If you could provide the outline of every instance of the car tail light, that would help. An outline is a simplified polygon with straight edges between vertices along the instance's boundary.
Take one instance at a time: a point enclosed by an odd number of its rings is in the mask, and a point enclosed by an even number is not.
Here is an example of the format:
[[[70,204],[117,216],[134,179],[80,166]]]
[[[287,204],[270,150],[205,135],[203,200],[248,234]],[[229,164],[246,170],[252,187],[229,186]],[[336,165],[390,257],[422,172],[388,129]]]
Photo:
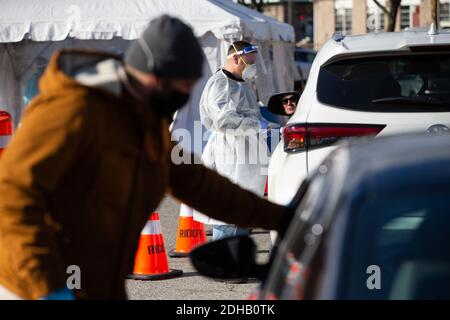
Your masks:
[[[284,150],[287,152],[295,152],[307,149],[306,148],[306,125],[294,124],[295,125],[290,125],[283,128],[283,132],[282,132],[284,143]]]
[[[372,136],[376,136],[386,125],[360,124],[293,124],[285,127],[283,130],[284,152],[293,153],[313,148],[323,147],[331,145],[342,138]]]

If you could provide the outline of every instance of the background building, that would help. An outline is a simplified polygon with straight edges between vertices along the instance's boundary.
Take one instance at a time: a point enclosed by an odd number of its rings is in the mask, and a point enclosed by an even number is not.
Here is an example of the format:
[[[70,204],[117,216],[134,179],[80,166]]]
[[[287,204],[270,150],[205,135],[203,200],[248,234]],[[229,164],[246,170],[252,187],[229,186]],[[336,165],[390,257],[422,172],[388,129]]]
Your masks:
[[[290,2],[287,0],[264,0],[263,13],[266,15],[271,16],[282,22],[290,23],[294,28],[297,42],[302,41],[305,43],[312,43],[314,36],[313,13],[313,0],[293,0]]]
[[[260,11],[266,15],[271,16],[282,22],[290,23],[294,27],[296,38],[297,46],[308,47],[313,47],[317,50],[337,31],[346,34],[360,34],[382,30],[388,25],[386,17],[382,9],[377,6],[373,0],[257,0],[253,0],[260,4]],[[437,1],[437,20],[440,28],[450,28],[450,0],[402,0],[397,13],[395,32],[408,28],[427,27],[434,21],[432,12],[433,2]],[[233,0],[247,5],[251,4],[252,0]],[[390,0],[379,0],[380,4],[386,6]]]
[[[332,36],[334,32],[338,31],[344,34],[361,34],[369,32],[374,32],[385,29],[386,19],[382,10],[377,6],[373,0],[314,0],[313,8],[314,16],[314,48],[317,50]],[[433,0],[402,0],[397,15],[397,19],[395,31],[399,31],[408,28],[429,27],[433,20],[431,12]],[[450,0],[440,0],[437,9],[437,14],[439,27],[444,28],[450,27]],[[383,6],[390,0],[378,0]]]

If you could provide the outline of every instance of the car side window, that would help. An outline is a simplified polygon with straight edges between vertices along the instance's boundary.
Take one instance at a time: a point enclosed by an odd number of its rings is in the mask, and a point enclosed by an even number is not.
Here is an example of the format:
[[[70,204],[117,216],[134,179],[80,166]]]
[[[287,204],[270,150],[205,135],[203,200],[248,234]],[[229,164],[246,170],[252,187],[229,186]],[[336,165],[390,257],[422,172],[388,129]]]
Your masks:
[[[320,221],[322,212],[321,208],[325,205],[325,200],[329,187],[325,182],[325,177],[318,175],[313,178],[299,204],[285,236],[279,245],[277,254],[272,266],[271,272],[266,282],[266,287],[270,288],[271,292],[265,292],[269,296],[274,296],[287,299],[299,299],[303,298],[305,285],[309,272],[309,267],[313,254],[317,248],[319,241],[315,242],[315,237],[321,234],[320,225],[317,221]],[[307,250],[311,251],[306,260],[301,259]]]
[[[298,62],[304,62],[311,63],[314,61],[316,54],[311,52],[301,52],[297,51],[296,53],[295,51],[295,60]]]
[[[299,52],[295,52],[295,60],[299,62],[304,62],[305,60],[303,53]]]
[[[312,63],[314,61],[316,54],[312,53],[307,53],[306,56],[306,61]]]
[[[450,240],[448,229],[450,222],[450,204],[448,200],[448,191],[441,190],[433,193],[421,192],[404,194],[400,192],[379,195],[375,200],[361,203],[358,208],[352,216],[350,233],[354,234],[347,246],[349,251],[344,255],[348,257],[344,273],[347,279],[342,282],[342,289],[345,293],[343,297],[350,299],[407,299],[450,298]],[[378,272],[377,277],[369,279],[370,274],[366,271],[370,269]],[[435,286],[434,290],[429,290],[431,286]],[[430,291],[435,294],[430,296]]]

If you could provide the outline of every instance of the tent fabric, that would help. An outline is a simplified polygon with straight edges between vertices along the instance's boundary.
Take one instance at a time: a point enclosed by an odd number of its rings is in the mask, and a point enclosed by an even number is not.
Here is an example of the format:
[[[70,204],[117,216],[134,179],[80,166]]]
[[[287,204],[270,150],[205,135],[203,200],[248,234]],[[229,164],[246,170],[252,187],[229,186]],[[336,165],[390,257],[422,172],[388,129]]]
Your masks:
[[[9,113],[15,120],[19,115],[17,109],[13,107],[19,102],[15,100],[19,98],[19,88],[14,72],[10,58],[6,50],[0,50],[0,107],[0,111],[5,111]]]
[[[46,42],[36,42],[29,40],[25,40],[18,43],[6,43],[0,44],[0,109],[9,112],[13,118],[15,127],[18,126],[25,104],[27,91],[30,81],[34,81],[34,76],[41,71],[36,62],[42,59],[48,62],[51,56],[56,50],[66,48],[87,48],[107,51],[115,53],[120,53],[126,50],[130,42],[122,39],[116,39],[105,41],[68,39],[64,41]]]
[[[285,24],[228,0],[95,0],[48,0],[44,1],[26,0],[2,0],[0,15],[0,43],[19,42],[25,39],[30,39],[34,41],[61,41],[71,37],[82,40],[109,40],[115,37],[131,40],[138,38],[147,25],[149,20],[164,13],[179,17],[191,25],[197,37],[201,37],[211,31],[218,40],[241,33],[243,37],[250,37],[256,40],[268,40],[294,42],[295,38],[292,26]]]
[[[283,23],[228,0],[57,0],[2,0],[0,15],[0,76],[0,110],[7,110],[13,117],[16,126],[20,121],[20,115],[25,107],[23,103],[26,89],[33,80],[36,59],[41,58],[48,60],[55,51],[62,48],[84,47],[121,53],[125,52],[132,40],[138,38],[152,18],[164,13],[179,17],[192,27],[201,44],[206,59],[203,76],[196,85],[187,106],[179,111],[171,128],[175,138],[185,134],[181,143],[183,147],[200,155],[208,137],[208,132],[201,126],[198,107],[201,94],[207,79],[225,63],[227,50],[232,41],[244,39],[260,46],[268,73],[260,75],[253,84],[259,100],[265,103],[274,92],[293,90],[293,71],[295,67],[293,55],[295,34],[292,26]]]

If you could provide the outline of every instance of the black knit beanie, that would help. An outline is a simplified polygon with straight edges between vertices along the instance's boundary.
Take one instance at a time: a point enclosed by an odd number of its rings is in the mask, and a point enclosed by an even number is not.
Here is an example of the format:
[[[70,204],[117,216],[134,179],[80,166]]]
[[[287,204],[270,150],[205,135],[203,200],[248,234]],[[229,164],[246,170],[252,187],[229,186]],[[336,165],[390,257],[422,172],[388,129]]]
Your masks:
[[[203,52],[191,28],[180,20],[167,15],[163,15],[153,20],[152,20],[140,39],[131,44],[125,55],[125,63],[130,65],[143,72],[158,75],[156,76],[175,78],[198,78],[202,76]]]

